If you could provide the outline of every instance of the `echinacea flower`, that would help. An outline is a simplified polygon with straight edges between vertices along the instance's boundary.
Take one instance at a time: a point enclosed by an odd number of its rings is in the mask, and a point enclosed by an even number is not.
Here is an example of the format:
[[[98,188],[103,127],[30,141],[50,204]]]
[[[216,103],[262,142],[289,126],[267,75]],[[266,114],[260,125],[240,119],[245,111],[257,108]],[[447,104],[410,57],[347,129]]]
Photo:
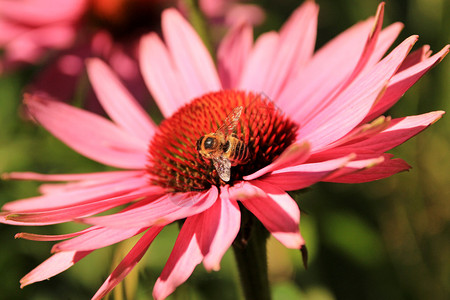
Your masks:
[[[154,33],[143,36],[140,47],[140,65],[143,76],[165,119],[158,126],[153,122],[105,63],[98,59],[90,59],[87,64],[89,77],[98,98],[110,119],[37,95],[25,95],[25,106],[36,121],[69,146],[86,157],[122,170],[101,173],[47,175],[32,173],[10,173],[3,176],[12,179],[68,182],[63,184],[44,184],[40,190],[43,195],[7,203],[0,219],[5,224],[34,226],[76,221],[91,225],[82,231],[56,236],[19,233],[18,237],[41,241],[66,240],[53,245],[53,255],[21,280],[22,286],[47,279],[65,270],[93,251],[140,234],[144,234],[96,293],[94,300],[103,297],[123,279],[140,260],[154,239],[165,226],[179,220],[185,220],[172,251],[153,291],[154,299],[164,299],[189,277],[200,262],[209,270],[219,270],[222,256],[235,241],[243,246],[253,238],[242,232],[259,222],[287,248],[304,249],[305,242],[299,231],[300,209],[287,192],[305,188],[319,181],[355,183],[381,179],[410,168],[406,162],[385,152],[417,134],[439,119],[445,113],[441,111],[400,118],[379,116],[388,109],[422,76],[448,53],[449,45],[432,56],[427,45],[409,54],[418,36],[410,36],[385,56],[402,27],[398,22],[382,29],[384,3],[379,6],[376,16],[353,26],[314,53],[318,5],[308,0],[296,10],[280,31],[261,34],[253,44],[252,28],[244,23],[234,27],[222,41],[217,52],[217,70],[211,57],[196,33],[175,9],[167,9],[162,16],[163,41]],[[235,137],[246,144],[249,154],[246,161],[231,167],[230,181],[221,180],[213,161],[199,154],[196,142],[206,134],[215,133],[235,108],[242,106],[243,110],[236,125]],[[125,209],[100,216],[95,215],[124,205]]]

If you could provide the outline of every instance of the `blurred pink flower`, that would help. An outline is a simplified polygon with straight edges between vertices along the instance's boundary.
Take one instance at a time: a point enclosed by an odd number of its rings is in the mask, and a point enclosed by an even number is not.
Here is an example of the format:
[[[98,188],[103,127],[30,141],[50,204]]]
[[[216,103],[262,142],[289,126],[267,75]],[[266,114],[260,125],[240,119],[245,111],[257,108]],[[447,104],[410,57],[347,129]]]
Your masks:
[[[5,52],[0,57],[0,74],[12,71],[26,64],[35,64],[44,65],[44,70],[38,73],[37,77],[27,89],[29,91],[40,91],[62,100],[70,99],[78,85],[84,70],[84,60],[89,57],[99,57],[109,62],[115,71],[132,91],[143,97],[145,88],[139,73],[136,58],[138,41],[143,27],[148,31],[158,20],[151,17],[160,13],[162,0],[118,0],[114,1],[94,0],[67,0],[62,4],[60,0],[0,0],[0,47]],[[141,22],[145,16],[146,22]]]
[[[408,55],[418,36],[410,36],[385,56],[403,26],[399,22],[382,29],[384,5],[380,5],[375,17],[359,23],[342,33],[314,53],[318,7],[313,1],[306,1],[292,15],[280,31],[262,34],[254,43],[251,26],[243,24],[234,27],[222,41],[217,52],[218,70],[198,35],[175,9],[167,9],[162,16],[163,41],[154,33],[143,36],[140,47],[140,65],[143,76],[165,119],[159,126],[155,125],[106,64],[98,59],[88,60],[88,75],[98,98],[111,120],[71,106],[36,95],[25,95],[26,106],[36,121],[77,152],[101,163],[125,170],[87,174],[46,175],[33,173],[9,173],[4,178],[31,180],[68,182],[63,184],[43,184],[40,189],[42,195],[5,204],[0,221],[6,224],[36,226],[78,221],[92,226],[75,233],[54,236],[20,233],[16,237],[40,241],[66,240],[53,245],[53,255],[21,280],[22,286],[47,279],[65,270],[93,251],[143,233],[141,238],[107,279],[93,298],[98,300],[113,289],[139,261],[163,227],[177,220],[185,220],[168,260],[152,291],[155,299],[164,299],[189,277],[197,265],[202,262],[207,270],[219,270],[222,257],[238,235],[241,224],[241,209],[238,202],[260,220],[270,233],[288,248],[302,249],[305,243],[299,231],[300,209],[286,191],[303,189],[319,181],[355,183],[381,179],[410,168],[407,163],[385,152],[409,139],[439,119],[444,112],[440,111],[393,119],[381,116],[423,75],[449,52],[448,45],[432,56],[427,45]],[[211,161],[203,160],[196,148],[197,141],[202,135],[215,131],[234,107],[247,106],[239,121],[237,135],[250,149],[249,162],[232,167],[230,182],[221,181]],[[94,215],[127,204],[122,211],[101,216]]]

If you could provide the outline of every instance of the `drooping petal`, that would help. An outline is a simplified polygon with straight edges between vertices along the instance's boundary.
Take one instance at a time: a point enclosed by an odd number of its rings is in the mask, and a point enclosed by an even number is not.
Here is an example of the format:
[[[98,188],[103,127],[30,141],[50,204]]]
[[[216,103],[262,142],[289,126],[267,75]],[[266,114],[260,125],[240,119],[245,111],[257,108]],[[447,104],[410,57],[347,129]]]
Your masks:
[[[141,175],[144,173],[141,171],[109,171],[105,172],[84,173],[72,174],[44,174],[32,172],[20,172],[2,173],[2,180],[24,180],[47,181],[99,181],[119,179],[123,179],[138,176],[136,175]]]
[[[4,210],[12,212],[29,212],[46,210],[67,207],[81,203],[86,203],[123,195],[132,191],[137,190],[148,185],[148,178],[141,176],[135,177],[112,180],[109,182],[105,182],[102,184],[76,188],[76,189],[44,195],[6,203],[3,207]]]
[[[92,300],[97,299],[101,299],[105,296],[118,284],[125,278],[142,258],[147,251],[154,239],[159,233],[162,229],[162,227],[155,227],[149,229],[139,240],[136,244],[108,277],[100,288],[92,298]]]
[[[417,39],[417,36],[412,36],[406,40],[392,51],[389,55],[376,65],[373,68],[370,72],[365,72],[352,83],[327,106],[316,115],[300,129],[298,139],[310,142],[312,152],[328,144],[337,140],[345,135],[363,120],[375,102],[386,87],[388,81],[396,71]]]
[[[203,263],[206,270],[214,270],[216,271],[220,269],[220,261],[227,250],[232,244],[238,233],[240,228],[241,216],[238,204],[235,200],[230,199],[227,188],[222,187],[218,201],[201,215],[203,219],[203,225],[201,233],[201,237],[199,242],[202,253],[204,257]]]
[[[53,255],[30,272],[26,275],[20,280],[21,288],[32,283],[40,281],[45,280],[62,272],[66,270],[72,266],[91,252],[92,251],[71,251],[67,252],[63,252],[57,253]]]
[[[44,210],[37,212],[24,212],[26,213],[16,212],[6,216],[6,220],[11,220],[17,222],[23,222],[23,224],[36,225],[48,225],[68,222],[74,219],[81,218],[94,215],[131,202],[144,197],[151,197],[155,198],[163,194],[163,190],[160,187],[155,186],[145,187],[124,195],[115,197],[110,197],[97,201],[72,205],[68,207]]]
[[[89,231],[81,235],[65,241],[55,244],[52,248],[52,253],[72,251],[84,251],[93,250],[105,247],[111,245],[115,244],[122,241],[134,236],[142,232],[148,228],[131,228],[123,229],[111,228],[107,228],[96,226],[91,226],[92,230]]]
[[[229,33],[224,38],[220,44],[217,52],[218,66],[218,72],[224,89],[230,89],[236,87],[240,79],[244,66],[247,61],[253,42],[253,32],[252,27],[245,23],[233,27]]]
[[[76,232],[68,234],[54,235],[45,235],[29,233],[17,233],[14,238],[19,238],[36,241],[55,241],[67,239],[79,236],[80,235],[84,234],[92,230],[93,230],[97,229],[93,227],[90,227],[83,230]]]
[[[115,167],[133,169],[144,169],[147,163],[147,144],[142,141],[128,134],[109,121],[97,115],[68,105],[60,102],[48,100],[36,95],[25,95],[25,102],[30,113],[38,122],[59,139],[78,152],[89,158],[93,159],[101,163]]]
[[[386,178],[400,172],[409,170],[411,167],[404,160],[400,159],[386,159],[381,163],[376,165],[369,168],[366,168],[358,172],[354,172],[337,177],[331,177],[325,181],[340,183],[359,183],[368,182],[381,179]],[[386,156],[389,157],[389,155]]]
[[[219,78],[213,61],[208,51],[195,31],[191,26],[181,15],[176,9],[167,9],[162,14],[162,29],[165,41],[180,74],[181,78],[186,83],[187,91],[187,98],[192,99],[197,97],[207,92],[220,90],[221,86]]]
[[[286,193],[282,189],[265,182],[256,180],[249,182],[243,182],[241,185],[230,188],[230,197],[238,200],[259,219],[266,228],[270,231],[272,235],[288,248],[300,249],[301,246],[304,245],[304,241],[299,231],[300,211],[295,201]]]
[[[370,155],[366,154],[367,155],[361,155],[360,159],[356,159],[347,163],[345,167],[341,168],[335,172],[331,173],[320,181],[329,181],[333,179],[333,178],[337,178],[342,176],[351,174],[374,167],[383,163],[387,159],[389,159],[393,156],[389,154],[384,154],[380,156],[378,154],[374,154]]]
[[[260,179],[262,182],[276,186],[281,189],[289,191],[302,189],[307,187],[322,180],[334,172],[342,168],[350,161],[355,158],[354,154],[339,158],[317,163],[307,163],[297,166],[283,168],[275,171],[265,177]]]
[[[187,280],[192,273],[195,267],[202,261],[203,257],[198,240],[198,235],[202,228],[202,219],[198,216],[192,216],[194,217],[187,218],[179,234],[172,251],[168,259],[160,276],[156,282],[153,291],[153,296],[155,300],[164,299],[173,292],[176,288]]]
[[[155,225],[164,225],[172,222],[176,220],[185,218],[203,212],[214,204],[218,197],[217,187],[213,186],[207,192],[201,193],[189,193],[169,194],[149,203],[123,212],[117,213],[112,215],[80,219],[80,221],[88,224],[104,226],[115,228],[134,228],[147,227]]]
[[[257,178],[265,174],[284,167],[289,165],[290,166],[297,165],[302,163],[308,159],[309,155],[309,150],[310,148],[308,142],[302,143],[295,143],[288,147],[274,162],[267,166],[259,170],[252,174],[243,177],[244,180],[252,180]]]
[[[363,154],[365,153],[380,154],[397,146],[416,135],[441,118],[444,113],[443,111],[437,111],[419,115],[395,119],[391,121],[389,127],[377,134],[362,140],[351,141],[347,144],[326,150],[322,152],[314,154],[310,157],[310,161],[319,161],[331,159],[345,155],[349,153]]]
[[[362,122],[366,122],[383,113],[395,104],[403,94],[427,72],[444,58],[449,53],[450,45],[447,45],[440,51],[431,57],[404,70],[394,75],[390,81],[384,94],[371,110],[368,116]]]
[[[120,81],[116,75],[112,71],[104,62],[97,58],[93,58],[87,61],[87,70],[90,81],[99,100],[102,106],[115,123],[127,131],[130,135],[134,135],[138,138],[143,140],[147,144],[156,129],[155,125],[144,110]]]

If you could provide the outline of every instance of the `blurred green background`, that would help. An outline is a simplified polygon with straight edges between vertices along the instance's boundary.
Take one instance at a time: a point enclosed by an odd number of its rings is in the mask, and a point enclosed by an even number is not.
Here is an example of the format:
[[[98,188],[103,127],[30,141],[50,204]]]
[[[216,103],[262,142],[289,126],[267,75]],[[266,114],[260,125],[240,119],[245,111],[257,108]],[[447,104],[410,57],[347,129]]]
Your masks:
[[[450,119],[445,117],[423,133],[392,151],[396,156],[404,159],[413,167],[411,171],[395,175],[390,178],[371,183],[354,185],[319,183],[306,192],[294,194],[303,211],[301,226],[310,254],[308,271],[303,269],[299,252],[287,249],[271,238],[268,249],[270,278],[272,286],[273,299],[318,299],[450,299]],[[74,231],[78,225],[64,224],[59,226],[40,228],[22,228],[0,225],[0,299],[89,299],[101,285],[110,271],[112,261],[124,255],[131,244],[127,243],[95,252],[67,271],[49,280],[19,289],[20,278],[48,257],[52,243],[14,240],[14,234],[21,231],[52,234]],[[0,172],[21,171],[34,171],[46,173],[70,173],[100,171],[106,168],[77,154],[42,129],[20,118],[21,88],[29,81],[31,69],[0,78]],[[413,34],[421,36],[415,48],[428,43],[436,53],[450,40],[450,0],[387,1],[384,25],[399,21],[404,23],[405,27],[396,43]],[[418,114],[434,110],[450,110],[450,63],[448,58],[417,83],[389,113],[394,117]],[[180,287],[169,299],[241,299],[241,295],[233,256],[230,250],[223,259],[221,272],[207,273],[200,265],[185,285]],[[111,298],[150,299],[153,285],[161,271],[178,232],[177,225],[166,228],[156,240],[134,274],[130,275],[125,283],[126,290],[117,289]],[[320,6],[317,48],[355,23],[374,14],[379,2],[375,0],[316,0]],[[264,0],[257,3],[265,8],[267,15],[266,23],[256,29],[256,33],[279,28],[289,15],[301,2],[288,0],[280,1]],[[37,182],[0,181],[0,204],[37,194]]]

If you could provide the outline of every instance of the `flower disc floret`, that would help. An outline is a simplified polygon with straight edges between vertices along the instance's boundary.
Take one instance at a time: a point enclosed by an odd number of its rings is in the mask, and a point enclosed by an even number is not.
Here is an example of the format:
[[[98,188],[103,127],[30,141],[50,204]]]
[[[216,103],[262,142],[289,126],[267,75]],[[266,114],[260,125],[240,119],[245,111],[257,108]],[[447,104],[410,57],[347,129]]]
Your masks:
[[[249,156],[246,161],[231,168],[231,180],[227,183],[232,185],[243,177],[258,170],[274,161],[295,139],[298,126],[290,120],[268,99],[261,94],[249,93],[242,91],[227,90],[218,92],[209,93],[195,99],[180,109],[173,115],[162,122],[149,147],[149,164],[147,169],[151,177],[152,184],[164,187],[171,191],[179,192],[207,190],[213,185],[218,186],[227,184],[219,178],[211,160],[202,157],[197,150],[196,144],[199,138],[206,134],[216,132],[233,109],[238,106],[244,107],[236,128],[235,136],[247,145],[249,152]]]

